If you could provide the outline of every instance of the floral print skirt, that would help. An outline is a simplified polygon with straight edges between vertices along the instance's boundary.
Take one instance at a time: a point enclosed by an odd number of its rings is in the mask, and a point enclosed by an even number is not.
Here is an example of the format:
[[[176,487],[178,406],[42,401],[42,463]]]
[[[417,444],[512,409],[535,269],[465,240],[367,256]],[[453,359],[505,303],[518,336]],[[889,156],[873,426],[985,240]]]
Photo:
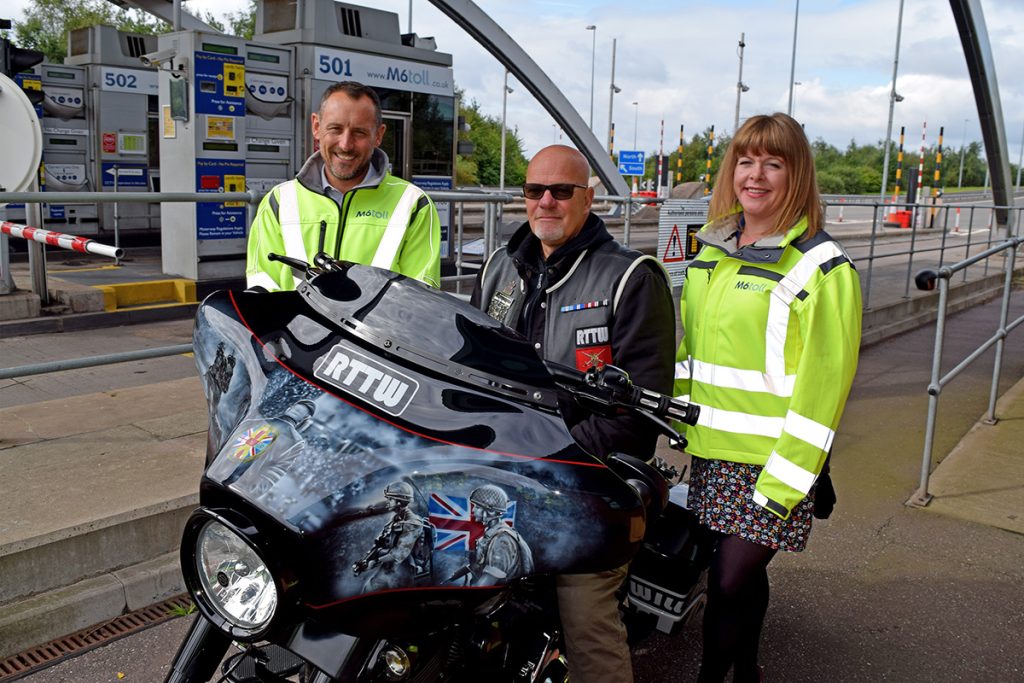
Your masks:
[[[803,551],[812,527],[814,489],[792,512],[788,520],[782,520],[753,502],[752,498],[756,482],[763,467],[756,465],[692,457],[688,505],[702,524],[714,531],[737,536],[754,543],[785,551]]]

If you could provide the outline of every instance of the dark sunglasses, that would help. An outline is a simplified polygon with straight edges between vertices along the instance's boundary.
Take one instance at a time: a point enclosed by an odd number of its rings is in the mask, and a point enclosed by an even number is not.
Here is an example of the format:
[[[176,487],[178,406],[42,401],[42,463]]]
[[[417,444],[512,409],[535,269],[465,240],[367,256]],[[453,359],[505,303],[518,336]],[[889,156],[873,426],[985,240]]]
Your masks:
[[[576,188],[586,189],[586,186],[572,183],[560,183],[548,185],[533,183],[527,183],[522,186],[524,196],[529,199],[533,200],[537,200],[541,199],[546,191],[550,191],[552,197],[556,200],[569,200],[573,195]]]

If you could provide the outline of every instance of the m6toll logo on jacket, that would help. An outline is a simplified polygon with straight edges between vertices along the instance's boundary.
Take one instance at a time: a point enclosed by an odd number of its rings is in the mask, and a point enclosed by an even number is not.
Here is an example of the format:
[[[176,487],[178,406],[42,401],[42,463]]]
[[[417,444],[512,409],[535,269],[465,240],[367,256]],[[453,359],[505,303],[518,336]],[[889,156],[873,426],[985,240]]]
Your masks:
[[[392,415],[401,415],[404,411],[418,390],[418,381],[393,369],[342,344],[337,344],[326,354],[315,362],[314,369],[315,377],[344,390]]]
[[[366,217],[370,217],[383,220],[388,220],[390,215],[390,211],[383,210],[368,209],[355,212],[355,218]]]

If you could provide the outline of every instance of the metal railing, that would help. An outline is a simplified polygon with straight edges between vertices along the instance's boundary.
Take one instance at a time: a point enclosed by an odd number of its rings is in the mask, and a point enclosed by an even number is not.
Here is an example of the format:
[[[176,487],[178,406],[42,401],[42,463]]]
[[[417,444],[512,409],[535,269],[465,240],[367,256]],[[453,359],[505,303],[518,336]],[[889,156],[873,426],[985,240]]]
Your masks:
[[[889,259],[906,258],[907,264],[902,296],[909,299],[913,268],[924,259],[937,260],[936,269],[949,275],[941,279],[946,293],[940,292],[940,315],[944,316],[949,284],[954,274],[961,273],[966,281],[968,268],[983,261],[984,274],[988,272],[988,257],[970,256],[971,250],[983,247],[990,250],[999,237],[997,228],[989,217],[1000,207],[952,204],[934,207],[909,204],[882,204],[876,201],[864,201],[858,206],[870,208],[872,215],[866,253],[852,258],[866,273],[863,302],[866,310],[870,308],[873,276],[877,263]],[[478,191],[430,192],[435,202],[451,201],[456,204],[452,255],[456,274],[442,278],[443,283],[453,285],[454,294],[464,298],[463,285],[475,277],[483,259],[498,246],[503,207],[516,199],[514,192]],[[128,193],[91,192],[87,193],[0,193],[0,201],[71,201],[70,197],[79,202],[104,201],[210,201],[210,193]],[[138,359],[121,353],[0,370],[0,379],[115,363]],[[483,204],[482,227],[483,250],[479,260],[466,255],[466,203]],[[622,205],[623,223],[623,243],[631,243],[631,220],[636,207],[661,204],[664,199],[609,196],[597,196],[594,201]],[[878,222],[882,211],[890,211],[903,206],[912,213],[912,219],[907,230],[887,230]],[[962,243],[950,243],[950,213],[965,208],[969,211]],[[244,201],[253,206],[261,197],[247,192],[216,194],[217,201]],[[186,345],[144,350],[145,358],[175,355],[186,352]],[[975,225],[977,215],[986,216],[984,235],[974,239]],[[1012,224],[1020,225],[1020,208],[1011,210]],[[962,259],[955,265],[947,267],[942,264],[954,257]],[[882,236],[891,248],[879,254]],[[921,227],[927,215],[930,227]],[[854,253],[862,247],[852,247]],[[929,240],[938,244],[924,244]]]
[[[1010,206],[966,204],[925,205],[905,203],[894,204],[864,201],[858,204],[842,204],[847,208],[870,209],[870,229],[862,237],[868,240],[866,246],[855,242],[858,235],[846,236],[840,231],[832,235],[843,242],[859,269],[865,272],[863,287],[864,310],[871,310],[873,291],[876,281],[876,266],[895,261],[905,263],[901,284],[903,300],[912,298],[912,285],[916,271],[923,267],[939,268],[950,261],[968,259],[976,250],[988,248],[1009,236],[1009,230],[998,225],[993,218],[997,211],[1006,210],[1009,220],[1007,225],[1019,225],[1023,208]],[[899,228],[894,221],[887,220],[895,212],[902,212],[908,224]],[[983,277],[988,275],[989,264],[986,259],[981,265]],[[963,282],[968,281],[968,266],[959,271]],[[829,211],[839,205],[826,201],[826,219]]]
[[[993,425],[997,420],[995,411],[1003,359],[1004,343],[1008,334],[1024,322],[1024,315],[1009,322],[1009,307],[1013,283],[1015,260],[1018,246],[1024,241],[1024,237],[1015,236],[980,253],[952,265],[941,267],[936,274],[939,288],[938,314],[930,383],[927,390],[929,399],[919,488],[908,501],[910,505],[926,507],[933,497],[928,490],[931,469],[938,402],[943,389],[965,369],[991,348],[995,346],[995,356],[986,422]],[[940,375],[943,350],[950,282],[954,275],[974,264],[1008,251],[1005,263],[999,322],[993,334],[963,359],[951,370],[944,375]]]
[[[67,203],[176,202],[199,203],[214,201],[218,202],[245,202],[248,206],[247,223],[251,224],[253,212],[264,194],[251,192],[222,193],[178,192],[102,192],[0,192],[0,204],[7,202],[38,206],[47,203]],[[466,202],[483,203],[485,208],[483,227],[486,242],[493,242],[498,232],[496,222],[500,213],[494,206],[513,201],[513,195],[506,193],[467,192],[463,191],[443,192],[434,191],[427,194],[436,202],[452,202],[458,205],[457,241],[452,245],[455,258],[456,275],[442,278],[442,282],[455,282],[457,291],[461,291],[462,281],[473,276],[463,274],[466,268],[478,268],[479,264],[468,262],[463,258],[464,235],[463,206]],[[44,258],[30,259],[30,271],[33,291],[47,304],[48,300]],[[0,295],[14,288],[10,272],[9,250],[6,235],[0,235]],[[31,227],[43,228],[40,211]],[[115,243],[119,243],[119,235],[115,233]]]

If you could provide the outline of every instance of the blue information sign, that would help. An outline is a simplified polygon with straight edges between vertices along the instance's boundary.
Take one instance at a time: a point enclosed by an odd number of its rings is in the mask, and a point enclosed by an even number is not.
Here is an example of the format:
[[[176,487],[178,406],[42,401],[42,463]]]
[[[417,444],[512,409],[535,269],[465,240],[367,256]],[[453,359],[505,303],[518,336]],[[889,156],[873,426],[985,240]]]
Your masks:
[[[618,168],[620,175],[633,176],[644,176],[645,154],[643,151],[635,150],[624,150],[619,152],[618,159]]]
[[[201,240],[216,239],[232,239],[245,237],[246,216],[246,206],[244,202],[201,202],[196,204],[197,238]],[[226,192],[245,192],[245,162],[241,160],[196,159],[196,186],[197,192],[221,193]]]
[[[197,113],[239,117],[245,115],[244,61],[242,57],[209,52],[198,51],[194,53],[195,109]]]

